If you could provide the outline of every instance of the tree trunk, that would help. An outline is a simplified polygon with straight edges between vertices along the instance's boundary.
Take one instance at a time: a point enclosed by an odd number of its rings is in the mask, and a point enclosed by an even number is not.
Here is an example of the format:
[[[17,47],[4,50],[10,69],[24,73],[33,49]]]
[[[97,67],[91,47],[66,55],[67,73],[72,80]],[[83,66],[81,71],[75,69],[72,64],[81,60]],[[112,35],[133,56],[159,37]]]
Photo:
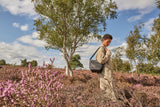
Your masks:
[[[138,74],[137,71],[137,65],[135,59],[134,61],[136,69],[136,74]]]
[[[65,57],[64,57],[66,61],[66,75],[70,74],[71,77],[73,77],[73,72],[70,65],[69,60]]]
[[[137,65],[138,77],[139,80],[140,78],[140,74],[139,69],[139,65]]]
[[[68,69],[68,65],[66,63],[66,73],[67,77],[69,73]]]
[[[70,72],[70,76],[73,77],[73,73],[69,62],[70,62],[70,58],[67,52],[66,47],[66,35],[64,35],[63,46],[63,52],[64,58],[66,62],[66,74],[67,76]]]
[[[73,77],[73,72],[69,63],[69,72],[71,77]]]
[[[116,73],[117,71],[117,63],[116,65]]]
[[[130,68],[132,72],[132,79],[133,77],[133,73],[132,68],[133,70],[132,65],[132,61],[130,59]]]
[[[136,73],[138,76],[138,80],[140,78],[139,69],[139,68],[135,60],[134,61],[136,68]]]

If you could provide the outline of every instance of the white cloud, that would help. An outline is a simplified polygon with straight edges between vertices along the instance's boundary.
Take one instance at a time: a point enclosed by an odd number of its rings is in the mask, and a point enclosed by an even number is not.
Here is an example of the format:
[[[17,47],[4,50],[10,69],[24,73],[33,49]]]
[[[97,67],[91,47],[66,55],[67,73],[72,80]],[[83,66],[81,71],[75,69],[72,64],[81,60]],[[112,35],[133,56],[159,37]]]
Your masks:
[[[34,8],[34,6],[32,2],[31,4],[31,0],[11,0],[13,1],[9,0],[0,0],[0,6],[2,6],[2,7],[5,11],[9,11],[11,14],[16,15],[25,15],[34,16],[36,14],[33,8]]]
[[[100,46],[101,43],[102,42],[96,39],[90,39],[88,43],[89,44],[85,44],[77,49],[76,52],[76,54],[79,54],[84,57],[85,56],[90,56],[95,50],[96,49]]]
[[[45,61],[47,62],[45,63],[50,63],[49,59],[54,57],[56,58],[54,64],[57,67],[64,68],[65,62],[63,58],[64,57],[59,56],[59,52],[57,51],[48,51],[44,49],[45,50],[39,50],[35,47],[31,46],[26,46],[21,44],[16,41],[12,43],[10,43],[0,42],[0,54],[1,58],[5,59],[7,63],[12,64],[19,64],[22,62],[19,60],[22,60],[26,58],[28,60],[26,61],[37,60],[39,65],[42,66],[44,60]]]
[[[134,10],[138,11],[137,15],[131,16],[128,20],[129,22],[133,22],[139,20],[145,15],[151,12],[156,8],[155,1],[156,0],[113,0],[117,3],[118,9],[118,11],[133,10]]]
[[[12,24],[13,26],[14,27],[19,28],[19,23],[16,23],[16,22]]]
[[[39,38],[39,33],[37,32],[33,32],[32,35],[33,38],[35,39]]]
[[[149,31],[153,30],[152,29],[153,23],[155,18],[152,18],[150,19],[146,22],[144,24],[145,29]]]
[[[141,10],[146,9],[152,7],[156,6],[155,5],[155,0],[114,0],[117,4],[118,5],[118,9],[119,11],[130,10],[135,10],[136,9]]]
[[[28,31],[28,24],[24,24],[26,25],[23,25],[19,28],[23,31]]]
[[[8,63],[16,63],[20,61],[22,59],[26,58],[30,60],[33,59],[37,60],[42,57],[43,57],[38,51],[35,47],[28,46],[22,45],[17,42],[11,43],[9,44],[4,42],[0,42],[0,56],[4,58],[3,59],[7,60]]]
[[[148,38],[152,37],[150,36],[153,35],[156,33],[152,31],[152,29],[154,21],[156,18],[152,18],[150,19],[146,22],[144,23],[144,27],[148,32]]]
[[[114,37],[112,41],[113,42],[115,42],[121,44],[123,43],[119,37]]]
[[[20,28],[21,31],[28,31],[28,26],[29,28],[28,24],[22,25],[21,25],[18,23],[14,22],[12,25],[14,26],[12,27]]]
[[[46,44],[46,42],[41,40],[36,39],[40,36],[39,35],[37,32],[33,32],[35,33],[32,33],[32,35],[26,35],[19,38],[17,40],[23,43],[24,43],[38,47],[44,47]]]
[[[143,17],[143,14],[138,14],[140,15],[133,16],[128,19],[129,22],[133,22],[139,20]]]
[[[153,12],[153,8],[146,8],[148,9],[138,10],[138,15],[133,16],[128,19],[129,22],[133,22],[139,20],[143,18],[143,16],[151,12],[152,10]]]
[[[41,59],[40,62],[41,66],[42,65],[44,60],[46,64],[49,64],[50,62],[49,58],[50,59],[51,58],[55,58],[54,65],[55,67],[60,68],[64,68],[66,64],[65,60],[64,59],[60,54],[60,52],[56,50],[48,51],[44,49],[43,51],[42,49],[40,53],[42,53],[42,55],[46,56],[39,59]]]
[[[125,50],[127,48],[127,44],[128,43],[124,42],[120,45],[109,47],[109,48],[111,51],[116,48],[121,47],[123,47]]]

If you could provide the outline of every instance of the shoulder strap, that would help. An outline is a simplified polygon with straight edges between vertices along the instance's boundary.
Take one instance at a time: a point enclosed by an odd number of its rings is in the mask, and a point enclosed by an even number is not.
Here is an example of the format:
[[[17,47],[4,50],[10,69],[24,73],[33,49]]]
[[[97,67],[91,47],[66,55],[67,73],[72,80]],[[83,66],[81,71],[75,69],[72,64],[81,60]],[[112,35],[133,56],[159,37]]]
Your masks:
[[[92,59],[99,49],[99,48],[103,46],[100,46],[93,54],[90,58],[90,61]],[[104,50],[105,50],[105,49],[104,48]]]

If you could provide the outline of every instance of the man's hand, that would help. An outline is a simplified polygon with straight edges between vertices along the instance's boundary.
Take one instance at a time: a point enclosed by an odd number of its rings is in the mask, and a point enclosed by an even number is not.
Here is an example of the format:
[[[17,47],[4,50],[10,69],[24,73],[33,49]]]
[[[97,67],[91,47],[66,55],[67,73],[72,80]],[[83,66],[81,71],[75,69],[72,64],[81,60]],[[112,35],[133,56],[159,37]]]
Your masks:
[[[106,50],[106,54],[109,55],[111,55],[111,51],[108,49],[104,49]]]
[[[107,47],[106,50],[105,48],[106,52],[108,51]]]

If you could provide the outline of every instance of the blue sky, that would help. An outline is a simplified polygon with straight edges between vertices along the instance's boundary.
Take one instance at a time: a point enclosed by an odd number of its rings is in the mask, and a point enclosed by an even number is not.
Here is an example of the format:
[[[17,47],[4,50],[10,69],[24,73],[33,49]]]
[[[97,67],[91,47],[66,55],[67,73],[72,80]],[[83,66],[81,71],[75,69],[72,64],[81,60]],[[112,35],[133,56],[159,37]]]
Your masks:
[[[41,65],[43,61],[49,62],[49,58],[54,57],[56,57],[55,63],[54,63],[56,67],[60,67],[63,68],[65,64],[65,62],[63,58],[61,53],[55,50],[51,50],[47,51],[44,47],[45,43],[44,41],[37,40],[38,34],[33,28],[34,28],[33,23],[34,25],[33,19],[36,18],[36,13],[34,12],[33,5],[30,1],[31,0],[0,0],[0,59],[5,59],[7,63],[18,64],[20,64],[20,60],[26,58],[29,60],[27,61],[33,60],[37,60],[40,66]],[[101,33],[101,35],[108,33],[112,34],[114,39],[108,49],[112,49],[119,46],[126,46],[125,39],[128,35],[130,31],[134,29],[134,25],[137,25],[141,23],[145,23],[144,31],[143,33],[149,36],[152,33],[151,30],[152,25],[155,18],[158,17],[159,11],[156,7],[155,2],[154,0],[114,0],[117,2],[118,8],[118,18],[113,20],[107,20],[107,30]],[[92,39],[91,39],[88,44],[85,45],[80,48],[78,48],[76,53],[80,54],[81,56],[81,61],[86,69],[87,67],[88,69],[88,59],[91,55],[101,43],[102,42]],[[97,45],[92,45],[95,44]]]

